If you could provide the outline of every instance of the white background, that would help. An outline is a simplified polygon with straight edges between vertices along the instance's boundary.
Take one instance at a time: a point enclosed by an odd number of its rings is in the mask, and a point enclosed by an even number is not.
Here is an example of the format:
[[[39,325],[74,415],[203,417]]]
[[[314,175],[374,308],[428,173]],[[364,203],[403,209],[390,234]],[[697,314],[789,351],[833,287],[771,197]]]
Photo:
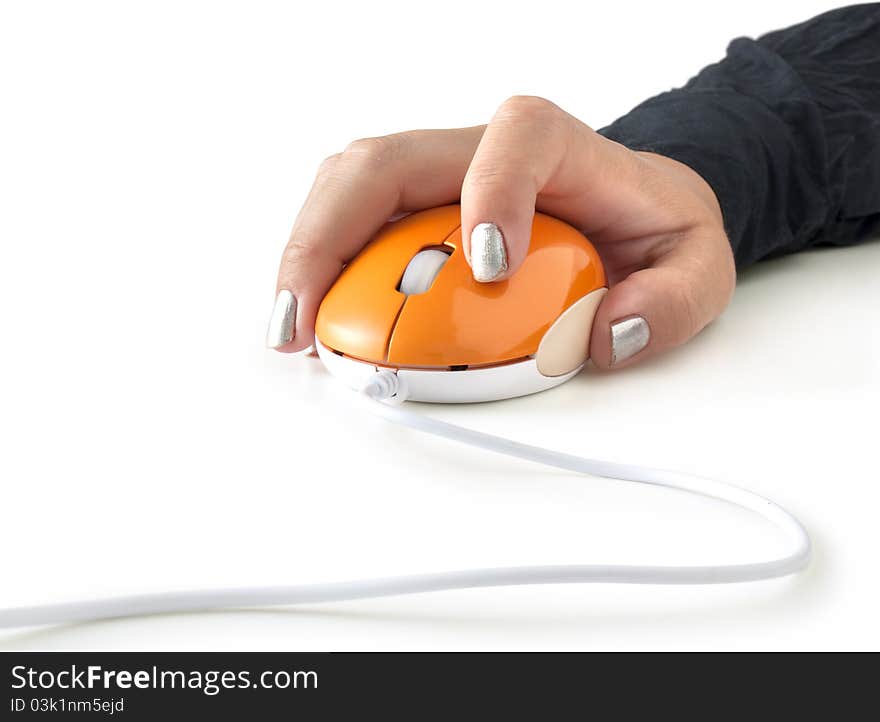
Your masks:
[[[829,7],[827,2],[599,3],[546,1],[538,3],[222,3],[6,2],[0,12],[0,240],[0,362],[1,606],[193,587],[314,581],[477,566],[530,563],[734,561],[759,557],[780,548],[773,531],[735,510],[683,495],[551,472],[422,436],[362,416],[314,358],[279,355],[262,349],[278,257],[317,163],[355,138],[410,128],[477,124],[511,93],[542,94],[597,128],[722,56],[728,40],[791,24]],[[818,251],[767,263],[743,274],[731,309],[692,344],[659,360],[616,374],[587,373],[545,395],[482,406],[418,408],[421,412],[569,452],[690,471],[744,484],[791,508],[813,532],[817,557],[808,574],[775,582],[709,588],[553,587],[467,591],[283,610],[172,616],[0,633],[0,647],[18,649],[846,649],[880,647],[877,442],[880,242],[850,249]]]

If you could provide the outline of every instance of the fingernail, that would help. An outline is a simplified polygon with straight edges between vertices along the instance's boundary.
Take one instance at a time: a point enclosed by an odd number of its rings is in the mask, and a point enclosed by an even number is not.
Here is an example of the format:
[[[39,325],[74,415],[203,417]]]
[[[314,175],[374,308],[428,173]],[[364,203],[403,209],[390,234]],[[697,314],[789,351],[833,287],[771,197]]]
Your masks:
[[[616,322],[611,325],[612,346],[611,365],[625,361],[644,349],[650,340],[650,329],[645,319],[639,316],[635,316]]]
[[[292,341],[295,336],[295,325],[297,306],[297,300],[290,290],[281,290],[277,296],[268,328],[266,339],[266,345],[270,348],[278,348]]]
[[[474,279],[479,282],[491,282],[508,270],[507,254],[502,233],[494,223],[482,223],[475,226],[470,236],[470,251],[472,271]]]

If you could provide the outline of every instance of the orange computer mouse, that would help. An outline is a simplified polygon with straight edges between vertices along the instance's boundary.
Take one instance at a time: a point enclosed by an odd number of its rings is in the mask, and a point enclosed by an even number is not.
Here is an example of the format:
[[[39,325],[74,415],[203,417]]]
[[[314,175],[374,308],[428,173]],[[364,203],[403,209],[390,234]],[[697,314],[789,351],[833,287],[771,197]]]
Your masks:
[[[551,388],[575,376],[589,356],[589,338],[596,309],[607,288],[605,273],[596,250],[580,232],[560,220],[536,212],[528,254],[520,268],[508,280],[492,283],[475,282],[464,255],[458,204],[418,212],[387,224],[346,268],[324,298],[316,320],[316,350],[329,370],[353,387],[360,387],[379,369],[393,369],[405,383],[409,400],[436,402],[473,402],[515,397]]]

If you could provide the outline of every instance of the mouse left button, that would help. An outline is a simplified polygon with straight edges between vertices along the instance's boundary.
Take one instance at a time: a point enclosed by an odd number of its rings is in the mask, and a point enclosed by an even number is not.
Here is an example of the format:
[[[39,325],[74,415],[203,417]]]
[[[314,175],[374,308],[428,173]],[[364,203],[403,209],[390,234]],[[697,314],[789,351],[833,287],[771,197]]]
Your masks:
[[[323,299],[317,316],[315,330],[317,337],[327,348],[355,359],[377,363],[385,362],[392,328],[406,297],[394,289],[405,261],[403,256],[387,253],[387,246],[379,244],[368,248],[345,269]]]
[[[429,245],[437,247],[453,232],[459,221],[458,206],[448,206],[418,213],[386,225],[344,269],[321,303],[316,321],[316,336],[328,349],[359,360],[382,364],[388,361],[390,337],[408,296],[398,288],[408,266]],[[427,262],[419,274],[419,287],[426,282],[432,264]]]

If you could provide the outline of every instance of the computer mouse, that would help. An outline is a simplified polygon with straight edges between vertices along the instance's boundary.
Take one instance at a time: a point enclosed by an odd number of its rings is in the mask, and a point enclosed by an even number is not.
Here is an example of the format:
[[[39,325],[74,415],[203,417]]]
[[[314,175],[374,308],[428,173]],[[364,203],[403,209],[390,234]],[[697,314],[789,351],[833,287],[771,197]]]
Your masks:
[[[575,376],[589,357],[590,335],[595,312],[608,286],[599,254],[585,236],[564,221],[536,212],[527,256],[519,269],[507,280],[484,284],[474,280],[463,249],[458,204],[417,212],[385,225],[345,268],[323,300],[316,319],[316,351],[329,371],[352,387],[361,388],[377,370],[393,370],[406,387],[408,400],[431,402],[478,402],[516,397],[552,388]]]

